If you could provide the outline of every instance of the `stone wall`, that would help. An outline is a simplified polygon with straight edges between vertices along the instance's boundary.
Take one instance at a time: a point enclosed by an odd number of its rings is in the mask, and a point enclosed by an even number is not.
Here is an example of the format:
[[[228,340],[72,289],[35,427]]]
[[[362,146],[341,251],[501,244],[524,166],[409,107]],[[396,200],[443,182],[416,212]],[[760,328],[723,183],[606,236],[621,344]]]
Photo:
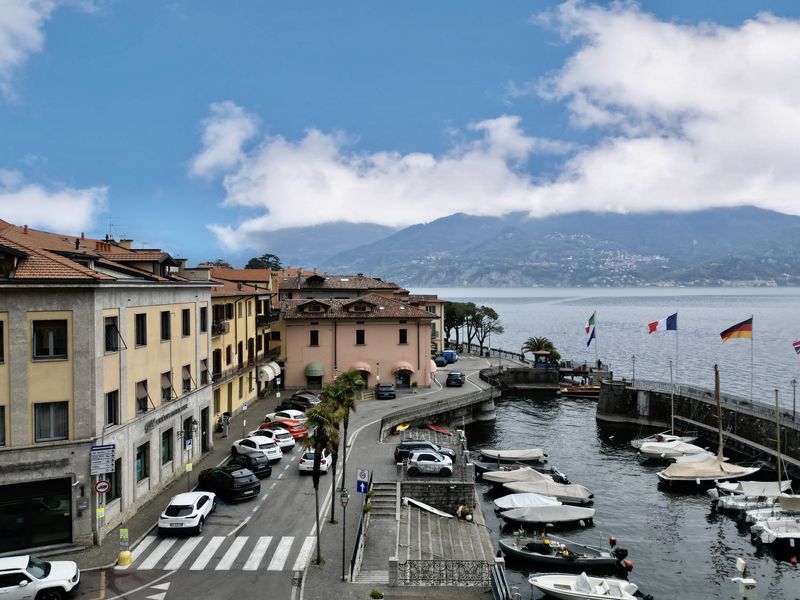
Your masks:
[[[475,487],[474,482],[440,481],[427,480],[411,481],[406,480],[401,483],[401,495],[423,502],[450,514],[454,514],[460,505],[467,505],[471,510],[475,510]]]

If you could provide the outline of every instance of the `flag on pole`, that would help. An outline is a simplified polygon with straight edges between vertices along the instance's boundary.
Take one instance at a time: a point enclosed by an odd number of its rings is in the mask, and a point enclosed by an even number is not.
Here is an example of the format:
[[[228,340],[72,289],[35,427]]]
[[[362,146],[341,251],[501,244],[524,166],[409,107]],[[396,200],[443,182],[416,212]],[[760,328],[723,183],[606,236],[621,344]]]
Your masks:
[[[596,312],[593,312],[593,313],[590,317],[585,324],[585,334],[589,334],[591,330],[595,325],[595,318]]]
[[[648,324],[648,333],[652,333],[656,331],[664,331],[677,330],[677,313],[676,313],[658,321],[652,322]]]
[[[589,347],[591,343],[596,337],[595,333],[595,329],[596,328],[592,327],[591,332],[588,339],[586,344],[587,348]]]
[[[792,345],[796,353],[796,354],[800,355],[800,341],[794,341]]]
[[[730,339],[743,338],[752,339],[753,335],[752,333],[753,319],[752,317],[727,329],[720,333],[721,339],[723,343]]]

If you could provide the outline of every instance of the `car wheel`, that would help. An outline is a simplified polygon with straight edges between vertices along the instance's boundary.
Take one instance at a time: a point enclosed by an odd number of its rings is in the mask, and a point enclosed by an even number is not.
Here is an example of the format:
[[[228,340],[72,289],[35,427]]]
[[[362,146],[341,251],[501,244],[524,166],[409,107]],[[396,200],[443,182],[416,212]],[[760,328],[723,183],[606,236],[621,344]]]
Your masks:
[[[55,588],[50,588],[52,589],[47,589],[40,592],[36,595],[36,600],[61,600],[64,596],[63,591]]]
[[[201,517],[196,528],[196,534],[202,534],[204,519]]]
[[[237,455],[238,453],[237,447],[233,446],[231,448],[231,454],[233,455]]]
[[[212,513],[216,511],[217,507],[217,502],[216,498],[215,498],[212,504],[211,511]]]
[[[419,475],[419,469],[416,467],[410,467],[408,470],[408,474],[411,476],[415,476]]]
[[[450,475],[450,471],[448,468],[444,467],[445,468],[440,469],[439,474],[441,476],[448,476]]]

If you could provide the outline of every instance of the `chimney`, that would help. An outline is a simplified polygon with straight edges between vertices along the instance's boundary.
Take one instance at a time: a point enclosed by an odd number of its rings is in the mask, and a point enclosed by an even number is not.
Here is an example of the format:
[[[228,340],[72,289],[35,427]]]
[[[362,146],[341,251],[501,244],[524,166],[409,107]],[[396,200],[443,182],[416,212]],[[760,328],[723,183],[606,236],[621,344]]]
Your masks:
[[[237,285],[237,290],[242,290],[242,286],[243,287],[241,282],[238,282]]]
[[[129,239],[122,239],[118,242],[118,246],[128,250],[132,249],[133,240]]]
[[[23,232],[24,234],[28,234],[28,226],[26,223],[23,227]]]
[[[313,273],[316,274],[317,272],[317,267],[314,267],[313,269]]]
[[[84,232],[81,232],[81,234],[80,239],[82,240],[86,239],[85,238]]]
[[[75,248],[77,251],[80,247],[80,240],[79,238],[75,238]]]

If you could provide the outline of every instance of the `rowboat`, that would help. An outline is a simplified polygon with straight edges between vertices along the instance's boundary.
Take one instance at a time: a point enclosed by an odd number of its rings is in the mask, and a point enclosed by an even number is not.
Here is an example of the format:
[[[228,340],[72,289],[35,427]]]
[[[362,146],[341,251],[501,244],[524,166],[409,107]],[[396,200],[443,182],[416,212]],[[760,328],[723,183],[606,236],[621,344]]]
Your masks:
[[[552,597],[562,600],[605,600],[609,598],[615,598],[625,600],[636,600],[638,588],[635,584],[623,580],[612,578],[588,577],[585,572],[579,575],[557,574],[536,575],[529,577],[529,584]]]
[[[598,547],[582,544],[548,534],[529,536],[519,535],[499,539],[499,547],[508,560],[514,560],[534,568],[545,568],[549,570],[570,571],[612,572],[616,570],[623,570],[627,568],[625,561],[628,554],[627,550],[620,548],[605,549]]]
[[[565,485],[550,481],[512,481],[502,485],[511,492],[520,493],[533,493],[541,495],[553,497],[565,504],[578,505],[587,505],[593,502],[593,493],[583,486],[574,484]]]
[[[481,448],[480,452],[483,457],[487,459],[502,462],[541,462],[547,457],[542,448],[514,449],[506,450]]]
[[[590,508],[562,505],[546,506],[517,508],[499,512],[499,517],[508,523],[524,526],[547,525],[555,527],[577,524],[583,527],[591,524],[596,510]]]

